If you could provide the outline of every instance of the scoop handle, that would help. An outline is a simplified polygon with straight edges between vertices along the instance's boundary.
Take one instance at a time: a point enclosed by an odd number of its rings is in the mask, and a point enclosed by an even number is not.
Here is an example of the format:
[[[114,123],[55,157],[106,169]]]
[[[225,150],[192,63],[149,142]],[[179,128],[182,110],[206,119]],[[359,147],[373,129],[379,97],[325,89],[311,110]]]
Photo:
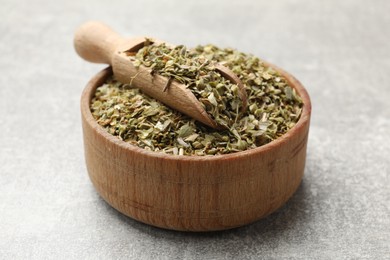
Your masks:
[[[120,45],[124,43],[125,39],[123,38],[109,27],[99,22],[94,21],[90,21],[85,23],[78,28],[75,33],[74,40],[74,45],[75,49],[79,56],[88,61],[96,63],[100,63],[111,64],[112,58],[115,51]]]

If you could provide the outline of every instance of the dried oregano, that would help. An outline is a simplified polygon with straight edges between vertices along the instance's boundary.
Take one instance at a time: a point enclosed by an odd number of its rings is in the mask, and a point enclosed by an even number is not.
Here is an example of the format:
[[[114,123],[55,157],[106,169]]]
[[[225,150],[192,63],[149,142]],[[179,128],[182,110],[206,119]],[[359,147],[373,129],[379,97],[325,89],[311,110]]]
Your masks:
[[[242,101],[238,93],[239,90],[237,85],[232,83],[215,70],[215,61],[209,59],[193,50],[188,50],[185,46],[181,45],[173,47],[170,47],[165,44],[154,44],[147,39],[144,47],[136,53],[134,63],[136,67],[143,65],[152,69],[152,74],[157,73],[170,79],[166,88],[169,88],[169,82],[175,80],[185,85],[195,96],[213,120],[219,124],[228,128],[238,119],[242,106]],[[133,56],[133,53],[128,54]]]
[[[91,104],[91,112],[99,124],[106,128],[108,132],[131,144],[150,150],[179,155],[210,155],[231,153],[254,148],[268,143],[281,136],[294,126],[300,116],[303,104],[295,90],[288,85],[286,80],[273,69],[265,67],[261,60],[251,55],[244,54],[233,49],[221,49],[212,45],[199,46],[189,51],[182,46],[171,49],[164,45],[147,45],[136,54],[136,66],[142,65],[152,67],[153,71],[186,84],[193,93],[204,105],[207,111],[220,123],[229,127],[225,130],[214,130],[182,114],[147,96],[131,86],[122,84],[111,78],[104,84],[97,89]],[[211,61],[222,63],[233,71],[241,80],[245,86],[248,98],[248,110],[239,116],[238,109],[241,105],[237,93],[236,85],[230,83],[213,70]]]

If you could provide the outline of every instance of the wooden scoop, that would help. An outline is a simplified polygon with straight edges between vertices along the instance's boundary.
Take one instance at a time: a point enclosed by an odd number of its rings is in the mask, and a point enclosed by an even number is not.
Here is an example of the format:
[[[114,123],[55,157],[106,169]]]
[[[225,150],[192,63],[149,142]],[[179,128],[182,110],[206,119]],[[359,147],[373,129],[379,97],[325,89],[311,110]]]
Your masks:
[[[213,128],[221,128],[207,113],[193,93],[182,84],[174,80],[170,83],[168,78],[157,74],[153,74],[151,69],[142,65],[138,69],[134,66],[133,62],[126,52],[136,52],[145,45],[146,37],[124,39],[110,28],[103,24],[98,22],[87,22],[78,28],[75,34],[74,43],[75,48],[80,57],[90,62],[111,64],[114,74],[119,81],[126,84],[131,82],[132,85],[140,89],[148,95],[181,112]],[[242,101],[242,112],[246,110],[247,98],[244,86],[237,76],[230,70],[220,64],[216,64],[215,68],[221,75],[239,87],[239,95]],[[163,43],[163,42],[152,38],[153,43]],[[169,83],[169,89],[165,89]]]

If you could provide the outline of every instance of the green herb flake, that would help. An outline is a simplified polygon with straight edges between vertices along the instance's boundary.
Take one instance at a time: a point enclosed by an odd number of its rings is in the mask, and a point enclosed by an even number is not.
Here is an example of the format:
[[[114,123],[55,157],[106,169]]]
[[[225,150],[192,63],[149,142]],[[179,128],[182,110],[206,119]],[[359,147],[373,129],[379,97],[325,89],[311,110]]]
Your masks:
[[[219,123],[224,125],[228,128],[222,131],[210,128],[166,106],[127,84],[123,84],[110,77],[102,86],[98,87],[90,104],[91,112],[96,121],[111,134],[128,143],[138,146],[147,150],[180,156],[183,155],[202,156],[233,153],[255,148],[266,144],[280,137],[293,127],[299,119],[302,112],[302,101],[295,89],[290,86],[284,77],[274,70],[265,66],[261,60],[253,56],[228,48],[222,49],[212,45],[200,46],[190,50],[180,45],[172,49],[164,45],[158,45],[148,42],[139,52],[129,54],[136,66],[144,65],[151,68],[154,72],[185,84],[194,94],[213,118]],[[248,98],[248,109],[244,114],[238,114],[242,103],[237,94],[238,90],[236,85],[230,83],[214,70],[213,62],[219,62],[233,71],[241,80],[245,86]]]

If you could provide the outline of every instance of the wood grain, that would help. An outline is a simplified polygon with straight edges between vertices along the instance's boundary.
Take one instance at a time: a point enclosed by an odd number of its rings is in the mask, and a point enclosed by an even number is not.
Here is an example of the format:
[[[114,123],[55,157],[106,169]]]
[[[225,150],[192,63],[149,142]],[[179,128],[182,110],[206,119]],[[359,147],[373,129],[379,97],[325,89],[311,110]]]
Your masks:
[[[282,73],[303,99],[304,105],[300,120],[292,129],[280,138],[259,148],[227,155],[207,156],[174,156],[145,150],[122,141],[106,132],[92,117],[89,105],[95,90],[112,73],[110,68],[103,70],[90,81],[83,92],[81,100],[81,110],[86,164],[91,181],[101,196],[112,206],[124,214],[142,222],[162,228],[187,231],[207,231],[228,229],[248,224],[268,215],[283,205],[292,195],[300,184],[304,171],[311,110],[310,98],[300,82],[291,75],[272,65],[268,64]]]

